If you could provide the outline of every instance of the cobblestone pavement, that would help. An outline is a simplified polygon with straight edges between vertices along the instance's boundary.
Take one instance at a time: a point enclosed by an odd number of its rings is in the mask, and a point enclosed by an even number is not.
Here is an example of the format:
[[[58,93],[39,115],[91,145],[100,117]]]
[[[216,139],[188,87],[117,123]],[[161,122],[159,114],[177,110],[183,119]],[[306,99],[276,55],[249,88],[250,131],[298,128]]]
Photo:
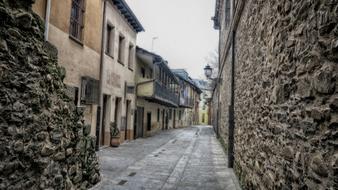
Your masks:
[[[188,128],[164,131],[152,137],[143,139],[138,139],[122,145],[118,148],[107,148],[99,151],[101,167],[102,181],[92,189],[115,190],[155,190],[160,189],[167,190],[171,189],[180,190],[225,190],[239,189],[238,182],[232,170],[226,167],[226,156],[214,134],[213,129],[209,126],[196,126]]]

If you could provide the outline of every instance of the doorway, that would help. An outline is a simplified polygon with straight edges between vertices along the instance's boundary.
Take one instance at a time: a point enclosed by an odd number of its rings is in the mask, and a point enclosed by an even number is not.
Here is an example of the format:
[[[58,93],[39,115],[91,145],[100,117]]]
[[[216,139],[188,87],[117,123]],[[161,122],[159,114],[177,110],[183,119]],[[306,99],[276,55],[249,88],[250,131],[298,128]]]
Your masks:
[[[128,122],[130,118],[130,106],[131,102],[132,101],[128,100],[126,102],[126,114],[125,129],[125,140],[129,139],[128,138],[128,128],[129,122]]]
[[[101,136],[100,143],[101,146],[105,144],[105,133],[107,125],[107,111],[109,96],[107,95],[103,95],[103,104],[102,115],[103,113],[102,118],[102,127],[100,132]]]
[[[168,130],[169,129],[168,125],[169,127],[169,115],[167,111],[165,113],[165,129]]]
[[[162,113],[162,130],[166,129],[165,128],[165,111],[163,108]]]
[[[176,109],[174,109],[173,114],[173,128],[176,128]]]
[[[121,98],[116,97],[115,100],[115,107],[114,116],[114,120],[119,130],[120,128],[121,121],[120,123],[121,115]]]
[[[134,125],[134,136],[135,140],[137,138],[143,137],[143,133],[144,129],[143,131],[144,126],[143,128],[144,118],[144,108],[142,107],[137,107],[137,110],[135,111],[134,122],[135,122]]]
[[[147,112],[147,131],[151,131],[151,112]]]

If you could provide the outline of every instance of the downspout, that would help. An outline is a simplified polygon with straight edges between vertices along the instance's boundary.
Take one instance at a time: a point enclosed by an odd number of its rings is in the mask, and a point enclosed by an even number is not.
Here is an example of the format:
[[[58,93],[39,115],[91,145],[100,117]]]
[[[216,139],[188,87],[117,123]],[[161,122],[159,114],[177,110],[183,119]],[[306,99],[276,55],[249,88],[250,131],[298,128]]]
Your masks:
[[[51,6],[51,0],[47,0],[45,17],[45,28],[44,37],[45,41],[48,41],[49,27],[50,14]]]
[[[106,17],[106,4],[107,0],[104,0],[102,27],[101,39],[101,43],[100,62],[100,69],[99,78],[100,76],[99,83],[99,105],[97,109],[97,119],[99,119],[99,122],[97,122],[96,137],[96,150],[99,150],[100,139],[102,131],[102,123],[103,113],[102,115],[103,99],[102,95],[103,93],[103,78],[104,60],[104,49],[105,35]]]
[[[235,116],[234,102],[235,96],[235,37],[236,33],[237,32],[233,31],[232,45],[232,49],[231,54],[232,52],[231,69],[231,97],[229,109],[229,131],[228,142],[229,140],[228,147],[228,166],[229,168],[233,168],[234,162],[234,136],[235,120],[234,122]]]
[[[231,97],[229,109],[229,126],[228,145],[228,166],[229,168],[233,168],[234,164],[234,139],[235,119],[235,109],[234,105],[235,97],[235,51],[236,47],[235,45],[236,31],[235,28],[232,32],[232,39],[231,44],[232,42],[231,57],[232,55],[231,64]],[[235,15],[235,1],[233,0],[232,3],[233,10],[231,15]]]
[[[221,78],[222,77],[217,77],[216,85],[216,92],[218,89],[217,98],[217,107],[216,111],[217,109],[216,115],[217,119],[216,117],[216,132],[215,130],[217,138],[219,138],[220,137],[219,132],[219,123],[220,115],[219,111],[220,113],[219,107],[220,109],[220,91],[219,78]],[[221,37],[221,33],[222,29],[220,24],[219,35],[219,40],[218,49],[219,53],[217,54],[219,54],[218,59],[218,72],[217,76],[218,76],[221,71],[220,69],[221,63],[221,58],[220,54],[221,50],[221,44],[220,46],[221,42],[220,41]]]

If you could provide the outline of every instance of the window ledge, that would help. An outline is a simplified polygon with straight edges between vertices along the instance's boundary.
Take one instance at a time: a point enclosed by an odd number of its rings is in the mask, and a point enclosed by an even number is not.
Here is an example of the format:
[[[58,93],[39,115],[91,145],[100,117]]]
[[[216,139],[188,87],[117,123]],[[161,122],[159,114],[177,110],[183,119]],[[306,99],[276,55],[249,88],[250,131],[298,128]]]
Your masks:
[[[120,60],[117,61],[117,62],[124,66],[124,63]]]
[[[114,59],[114,57],[109,53],[105,52],[106,53],[104,54],[112,59]]]
[[[84,46],[83,42],[76,38],[71,35],[69,35],[69,38],[78,44],[83,47]]]

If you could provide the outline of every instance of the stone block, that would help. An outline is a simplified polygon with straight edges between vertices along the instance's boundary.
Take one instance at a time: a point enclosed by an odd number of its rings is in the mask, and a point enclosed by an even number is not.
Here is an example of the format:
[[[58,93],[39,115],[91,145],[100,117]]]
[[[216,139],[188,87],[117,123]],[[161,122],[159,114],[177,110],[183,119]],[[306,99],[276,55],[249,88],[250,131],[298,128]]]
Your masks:
[[[333,72],[332,68],[328,67],[325,67],[321,70],[315,73],[313,81],[313,86],[316,91],[320,93],[327,94],[333,93],[335,89],[335,84],[333,76]]]

